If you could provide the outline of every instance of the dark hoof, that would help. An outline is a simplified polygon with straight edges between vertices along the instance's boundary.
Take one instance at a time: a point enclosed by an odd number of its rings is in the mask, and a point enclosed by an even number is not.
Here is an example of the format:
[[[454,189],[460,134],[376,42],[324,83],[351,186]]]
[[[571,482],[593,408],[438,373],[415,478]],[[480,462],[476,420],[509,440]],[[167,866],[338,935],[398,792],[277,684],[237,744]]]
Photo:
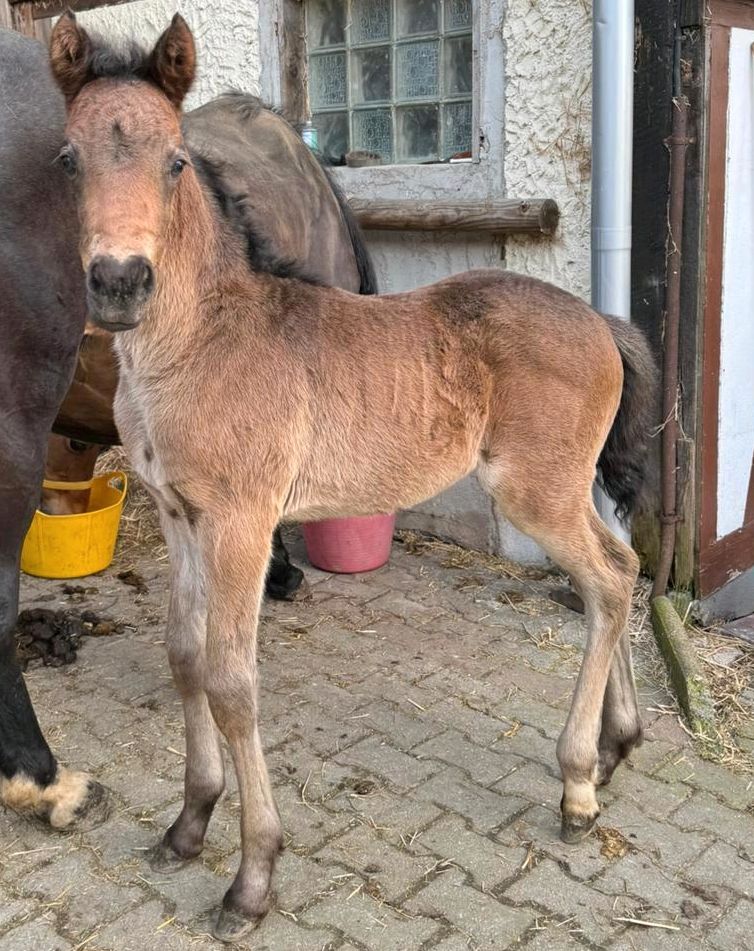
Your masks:
[[[548,595],[549,599],[577,613],[584,614],[584,605],[583,601],[579,595],[569,587],[560,587],[551,590]]]
[[[233,909],[222,907],[219,913],[217,921],[213,929],[213,935],[217,940],[227,943],[232,943],[238,940],[251,931],[260,923],[264,915],[248,917]]]
[[[271,574],[267,579],[265,591],[267,597],[273,600],[293,602],[310,598],[310,587],[302,571],[294,566],[289,566],[290,570],[283,575]]]
[[[155,871],[162,874],[172,874],[180,870],[188,865],[193,861],[195,857],[187,857],[181,856],[173,850],[171,846],[163,840],[146,853],[147,860],[151,868]]]
[[[591,833],[595,826],[600,813],[598,811],[593,817],[583,816],[569,816],[563,815],[561,818],[561,831],[560,836],[562,841],[568,844],[575,844],[585,839]]]
[[[85,799],[75,811],[73,822],[65,827],[65,831],[73,831],[82,832],[89,831],[99,826],[109,819],[113,809],[113,802],[111,793],[106,787],[91,778],[87,785],[87,794]]]

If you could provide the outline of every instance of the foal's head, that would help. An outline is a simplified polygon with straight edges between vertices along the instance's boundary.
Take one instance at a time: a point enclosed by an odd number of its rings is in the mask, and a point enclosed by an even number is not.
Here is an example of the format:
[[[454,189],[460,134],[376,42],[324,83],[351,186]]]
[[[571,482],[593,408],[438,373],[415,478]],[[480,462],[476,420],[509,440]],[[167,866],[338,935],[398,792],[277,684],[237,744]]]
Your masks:
[[[67,101],[66,141],[58,158],[64,170],[75,182],[81,228],[81,256],[87,278],[88,302],[92,321],[101,327],[114,331],[136,327],[159,278],[159,265],[178,182],[189,161],[180,128],[180,106],[194,78],[195,56],[193,37],[185,21],[178,14],[148,55],[134,49],[124,56],[98,47],[69,12],[58,21],[51,36],[50,53],[52,72]]]

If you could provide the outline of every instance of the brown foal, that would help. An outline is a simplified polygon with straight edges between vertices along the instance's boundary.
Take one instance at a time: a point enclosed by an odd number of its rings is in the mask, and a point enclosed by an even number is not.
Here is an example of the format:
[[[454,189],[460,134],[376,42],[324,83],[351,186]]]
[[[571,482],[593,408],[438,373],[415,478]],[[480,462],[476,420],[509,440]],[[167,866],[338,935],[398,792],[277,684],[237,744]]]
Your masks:
[[[639,563],[633,551],[609,532],[594,510],[591,490],[597,466],[607,490],[625,511],[632,507],[641,477],[654,370],[646,345],[637,330],[599,315],[578,299],[541,281],[494,270],[459,275],[414,292],[374,298],[249,269],[243,246],[190,162],[180,131],[179,106],[193,79],[195,55],[191,32],[178,15],[148,56],[125,63],[95,45],[69,14],[53,30],[50,61],[68,103],[67,141],[59,159],[76,183],[91,319],[116,335],[121,374],[115,409],[117,425],[134,466],[156,500],[171,556],[172,583],[167,638],[170,663],[185,706],[187,752],[184,807],[154,856],[164,869],[199,854],[214,804],[225,786],[218,728],[230,747],[240,790],[242,862],[216,923],[216,936],[232,941],[269,909],[271,873],[283,837],[257,729],[256,631],[272,532],[278,522],[398,510],[426,499],[475,470],[504,515],[569,573],[585,603],[588,629],[583,665],[557,753],[563,776],[562,831],[570,842],[590,832],[599,812],[595,791],[642,735],[625,626]]]

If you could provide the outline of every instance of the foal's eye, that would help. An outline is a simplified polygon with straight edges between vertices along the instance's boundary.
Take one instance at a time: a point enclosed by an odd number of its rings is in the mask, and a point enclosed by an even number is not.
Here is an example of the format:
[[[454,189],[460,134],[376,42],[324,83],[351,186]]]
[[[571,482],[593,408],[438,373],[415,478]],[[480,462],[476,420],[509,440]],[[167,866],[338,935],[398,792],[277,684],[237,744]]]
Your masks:
[[[69,440],[69,447],[72,452],[77,453],[82,453],[86,451],[90,448],[89,444],[75,440]]]
[[[65,151],[59,155],[58,161],[68,177],[74,178],[77,172],[77,164],[74,156],[71,152]]]
[[[175,159],[171,166],[170,173],[173,178],[178,178],[186,166],[187,164],[186,159],[179,158]]]

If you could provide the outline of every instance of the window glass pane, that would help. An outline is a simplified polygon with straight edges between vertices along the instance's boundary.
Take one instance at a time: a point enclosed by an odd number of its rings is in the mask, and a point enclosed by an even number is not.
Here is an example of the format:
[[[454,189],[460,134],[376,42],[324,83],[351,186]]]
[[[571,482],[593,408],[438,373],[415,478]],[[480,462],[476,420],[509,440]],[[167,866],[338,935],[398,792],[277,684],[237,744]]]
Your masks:
[[[444,90],[446,95],[470,94],[472,90],[472,41],[470,36],[465,36],[445,40],[444,55]]]
[[[390,46],[385,47],[367,48],[353,52],[351,61],[352,91],[353,102],[360,103],[382,101],[388,101],[391,96],[391,65]]]
[[[438,19],[439,9],[439,0],[399,0],[398,12],[398,38],[425,33],[437,32],[439,25]]]
[[[397,95],[399,99],[437,98],[439,93],[438,69],[439,61],[439,41],[426,41],[397,46]]]
[[[459,153],[469,152],[471,148],[472,102],[459,102],[446,104],[443,110],[443,134],[444,140],[443,159],[447,159]]]
[[[310,96],[313,109],[346,104],[346,53],[329,53],[310,56]]]
[[[346,0],[308,0],[307,7],[307,34],[309,48],[316,48],[345,44]]]
[[[345,155],[348,151],[348,114],[345,112],[313,114],[313,124],[318,134],[318,148],[328,163],[336,165],[344,164]]]
[[[351,43],[363,43],[390,39],[391,33],[391,14],[392,0],[352,0],[351,11]]]
[[[445,4],[445,30],[454,30],[470,27],[472,21],[471,12],[471,0],[444,0]]]
[[[379,154],[383,164],[392,162],[392,122],[390,109],[356,110],[353,115],[353,138],[352,149],[357,150],[365,150]]]
[[[403,107],[397,110],[397,160],[417,162],[438,160],[438,119],[439,107],[435,105]]]

